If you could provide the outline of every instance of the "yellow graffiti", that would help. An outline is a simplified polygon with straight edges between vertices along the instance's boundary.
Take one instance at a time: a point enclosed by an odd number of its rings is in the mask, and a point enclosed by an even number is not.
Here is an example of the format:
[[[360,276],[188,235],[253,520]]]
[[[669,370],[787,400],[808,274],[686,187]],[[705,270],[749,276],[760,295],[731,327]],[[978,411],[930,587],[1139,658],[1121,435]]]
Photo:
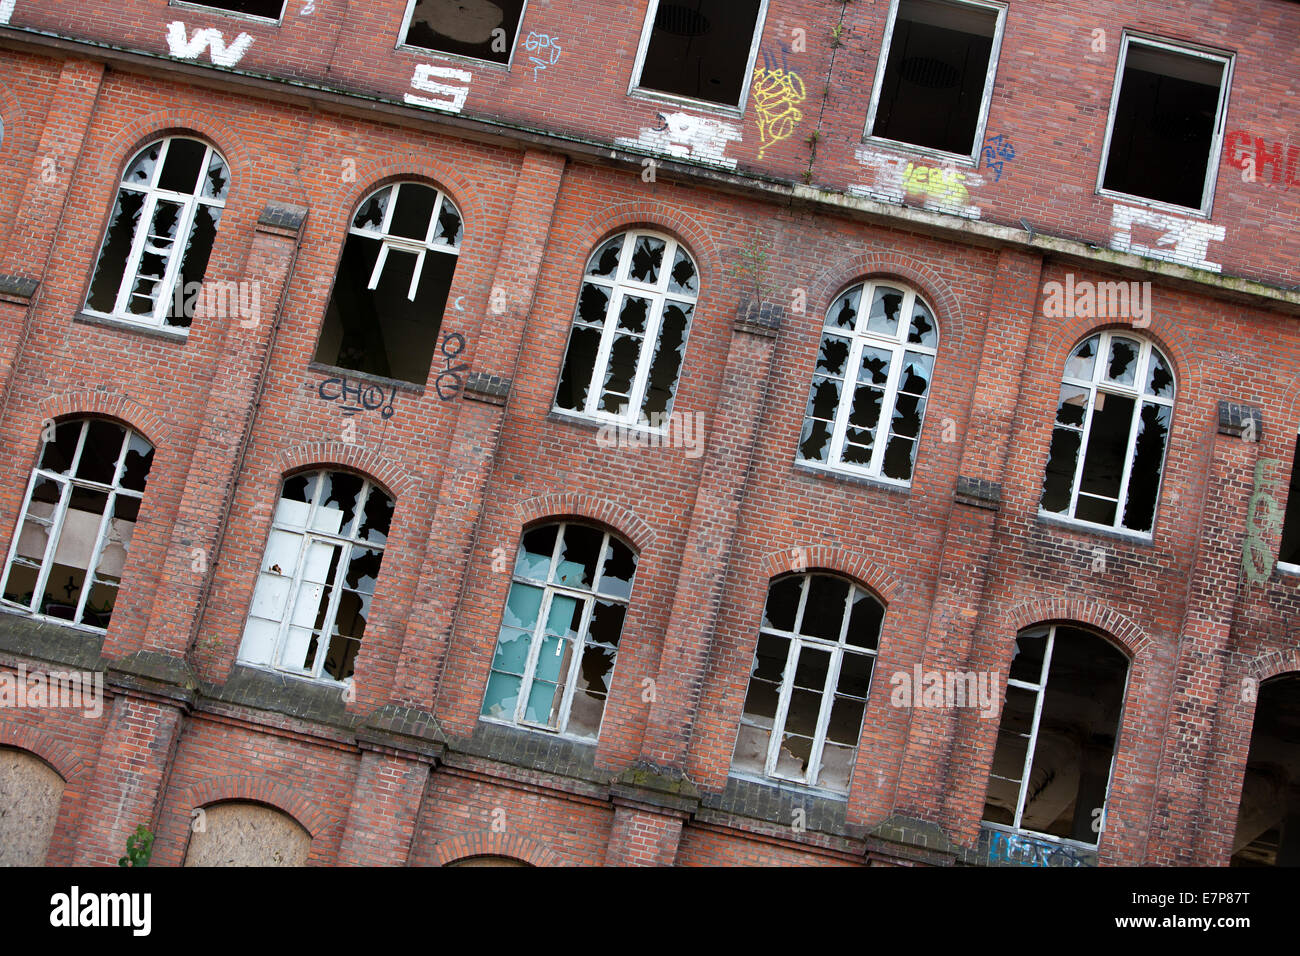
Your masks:
[[[789,138],[803,118],[803,113],[797,106],[806,100],[806,89],[801,77],[792,71],[757,67],[754,72],[754,79],[752,88],[759,129],[761,145],[758,157],[763,159],[766,149]]]
[[[904,182],[909,195],[926,194],[942,202],[966,203],[970,197],[965,184],[966,174],[954,170],[935,167],[916,166],[910,162],[904,173]]]

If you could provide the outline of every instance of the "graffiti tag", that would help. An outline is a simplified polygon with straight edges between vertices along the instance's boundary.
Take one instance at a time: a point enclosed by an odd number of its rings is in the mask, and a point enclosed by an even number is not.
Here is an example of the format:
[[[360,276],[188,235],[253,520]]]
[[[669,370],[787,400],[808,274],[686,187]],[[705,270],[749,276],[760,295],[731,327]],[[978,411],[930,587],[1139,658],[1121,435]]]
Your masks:
[[[1257,584],[1267,581],[1273,570],[1275,562],[1274,554],[1268,543],[1269,537],[1281,529],[1283,522],[1283,514],[1276,500],[1271,493],[1274,489],[1276,480],[1272,474],[1280,463],[1278,459],[1261,459],[1256,462],[1254,474],[1254,490],[1249,502],[1242,556],[1242,577],[1249,584]]]
[[[985,161],[986,165],[995,172],[995,182],[1000,182],[1004,161],[1015,158],[1015,151],[1012,145],[1000,134],[988,138],[981,152],[981,161]]]
[[[440,349],[444,360],[445,368],[440,372],[435,380],[435,389],[440,401],[448,401],[456,396],[463,388],[461,373],[468,371],[469,365],[462,363],[453,367],[453,361],[463,353],[466,347],[466,339],[461,333],[445,333]]]
[[[553,38],[548,35],[530,32],[524,44],[525,50],[535,55],[529,57],[530,61],[535,63],[533,80],[536,81],[538,72],[557,62],[562,52],[557,38]]]
[[[337,377],[323,380],[318,387],[317,392],[321,400],[340,404],[343,415],[352,416],[360,413],[379,409],[382,418],[386,420],[392,417],[395,411],[394,406],[396,387],[393,386],[385,404],[385,390],[377,384],[359,382],[353,383],[346,377]]]

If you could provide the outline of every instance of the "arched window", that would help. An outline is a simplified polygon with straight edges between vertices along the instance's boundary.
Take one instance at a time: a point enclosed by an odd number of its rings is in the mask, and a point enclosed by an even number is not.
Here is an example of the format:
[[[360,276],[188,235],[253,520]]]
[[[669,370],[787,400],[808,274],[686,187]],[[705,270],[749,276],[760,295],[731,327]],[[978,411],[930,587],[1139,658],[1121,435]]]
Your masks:
[[[64,779],[42,760],[23,750],[0,747],[0,867],[31,867],[44,865],[56,825],[59,807],[65,787]]]
[[[323,364],[417,384],[423,384],[428,377],[458,257],[463,233],[462,215],[450,199],[433,187],[415,182],[404,182],[380,188],[361,203],[348,233],[314,359]]]
[[[1094,847],[1103,831],[1111,772],[1119,730],[1128,671],[1127,657],[1103,638],[1071,626],[1062,625],[1029,629],[1019,636],[1010,670],[988,785],[983,821],[1019,831],[1034,832]]]
[[[239,654],[239,660],[310,678],[344,681],[351,677],[372,604],[395,502],[371,481],[349,472],[319,471],[287,477],[283,482]]]
[[[770,585],[733,757],[732,771],[793,781],[846,793],[855,759],[885,607],[872,595],[845,578],[823,573],[808,573],[780,578]]]
[[[522,538],[481,711],[482,717],[577,737],[595,739],[599,732],[636,568],[636,554],[613,534],[580,524],[549,524],[526,531]]]
[[[1268,680],[1259,687],[1232,848],[1231,866],[1300,866],[1300,673],[1287,673]]]
[[[309,857],[312,840],[310,833],[291,817],[279,810],[265,805],[242,801],[230,801],[196,810],[192,820],[190,841],[183,866],[236,867],[299,867],[305,865]]]
[[[698,276],[695,262],[685,248],[668,236],[632,230],[608,239],[591,256],[584,278],[562,368],[555,402],[557,409],[592,417],[656,427],[664,426],[671,411],[698,292]]]
[[[1149,534],[1153,526],[1170,429],[1175,389],[1174,376],[1166,359],[1149,341],[1118,332],[1101,332],[1086,339],[1072,351],[1066,363],[1041,502],[1042,511],[1101,526]]]
[[[54,618],[101,630],[109,627],[155,450],[142,436],[114,422],[97,419],[73,419],[46,429],[38,463],[32,474],[18,525],[10,548],[3,586],[3,605],[39,616]]]
[[[203,282],[229,189],[230,175],[226,160],[212,146],[191,138],[173,137],[156,141],[140,151],[126,168],[103,242],[85,308],[88,313],[112,317],[148,326],[187,331],[199,284]]]
[[[798,449],[798,457],[806,463],[906,484],[911,480],[938,344],[938,334],[932,310],[913,291],[879,281],[853,286],[837,298],[828,311]]]

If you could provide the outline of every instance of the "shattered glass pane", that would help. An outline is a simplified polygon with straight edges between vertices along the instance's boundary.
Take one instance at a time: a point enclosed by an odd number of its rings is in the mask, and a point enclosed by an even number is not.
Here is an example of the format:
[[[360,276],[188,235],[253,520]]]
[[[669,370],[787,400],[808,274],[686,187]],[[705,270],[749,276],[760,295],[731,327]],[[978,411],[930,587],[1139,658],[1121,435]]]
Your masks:
[[[918,344],[926,347],[933,348],[937,346],[937,329],[932,315],[926,307],[918,301],[914,304],[912,320],[907,340],[908,344]]]
[[[808,737],[785,733],[782,737],[774,772],[778,775],[790,779],[805,780],[810,761],[813,741]]]
[[[546,634],[562,637],[568,640],[575,640],[579,635],[586,604],[571,595],[555,594],[552,598],[545,629]]]
[[[764,773],[770,737],[770,729],[751,726],[742,722],[738,728],[737,741],[733,755],[732,766],[734,770],[758,775]]]
[[[833,701],[827,731],[827,741],[855,748],[860,735],[862,719],[865,708],[865,701],[837,695]]]
[[[183,208],[180,204],[170,201],[158,200],[155,206],[153,218],[151,222],[133,287],[126,303],[127,312],[138,315],[152,315],[157,301],[164,293],[163,282],[176,246],[177,233]]]
[[[616,647],[620,640],[621,632],[627,609],[625,605],[598,601],[593,606],[587,637],[589,641]]]
[[[197,205],[190,233],[186,243],[177,283],[182,292],[203,283],[209,263],[222,213],[222,209],[205,205]],[[186,328],[192,324],[192,316],[186,314],[184,309],[177,310],[177,296],[173,295],[165,313],[167,325]],[[240,300],[228,306],[231,310],[243,307],[242,293]],[[232,317],[228,315],[216,315],[209,318],[223,319]],[[244,316],[240,318],[257,318],[254,316]]]
[[[805,416],[820,419],[830,422],[834,420],[840,399],[841,391],[841,382],[837,379],[821,377],[814,377]]]
[[[536,624],[544,592],[542,588],[515,582],[511,588],[503,616],[503,626],[527,630],[531,630]]]
[[[832,306],[828,314],[827,326],[852,331],[856,328],[857,315],[863,287],[858,286],[842,295]]]
[[[898,338],[900,311],[904,295],[900,290],[882,286],[875,289],[867,330],[890,338]]]
[[[801,459],[814,462],[826,463],[828,458],[832,430],[830,423],[814,419],[806,421],[801,433],[799,441],[799,452]]]
[[[1015,652],[1009,672],[1008,679],[1038,684],[1041,678],[1042,665],[1046,651],[1047,636],[1043,634],[1034,636],[1022,635],[1017,638]]]
[[[481,710],[482,715],[504,720],[513,720],[518,703],[521,681],[521,677],[493,672],[489,678],[483,706]]]
[[[665,305],[657,343],[650,367],[645,397],[642,404],[642,420],[653,420],[655,416],[664,416],[669,412],[684,357],[686,334],[694,309],[694,305],[669,301]]]
[[[919,436],[925,405],[925,400],[912,395],[900,394],[896,402],[891,427],[894,434],[906,437],[915,438]]]
[[[844,464],[866,467],[870,466],[873,455],[875,439],[874,432],[870,430],[850,428],[846,428],[845,443],[840,461]]]
[[[160,140],[146,147],[134,158],[123,177],[123,183],[140,187],[146,187],[152,184],[153,175],[165,141]]]
[[[838,792],[848,792],[856,749],[853,747],[848,747],[827,743],[823,749],[821,766],[816,782],[821,787]]]
[[[605,321],[608,313],[611,296],[609,288],[593,283],[584,283],[579,298],[578,312],[575,321],[597,327],[601,327]]]
[[[690,256],[679,246],[676,252],[674,262],[669,281],[668,289],[669,293],[693,296],[698,295],[698,277],[696,267]]]
[[[1169,399],[1174,398],[1174,382],[1173,375],[1164,358],[1157,350],[1152,349],[1151,354],[1149,371],[1145,390],[1146,394]]]
[[[1126,396],[1106,394],[1099,393],[1095,404],[1081,478],[1080,491],[1085,494],[1110,499],[1117,499],[1129,452],[1128,439],[1137,400]],[[1082,510],[1084,503],[1081,498],[1078,506]]]
[[[805,580],[804,576],[789,576],[778,580],[770,586],[763,616],[763,627],[790,632],[793,631],[800,598]]]
[[[382,560],[382,551],[354,548],[345,575],[345,587],[366,594],[374,594]]]
[[[801,647],[797,658],[793,682],[794,687],[814,692],[819,702],[822,693],[826,687],[831,655],[829,651],[815,648],[806,644]],[[813,733],[815,725],[806,728],[806,732]],[[804,733],[804,728],[796,726],[792,728]]]
[[[145,198],[144,194],[128,190],[120,190],[99,257],[87,302],[87,308],[100,313],[111,314],[114,310],[142,212]]]
[[[878,425],[883,399],[883,391],[869,386],[860,386],[855,389],[853,403],[849,416],[849,424],[855,428],[872,430]]]
[[[844,337],[827,334],[822,337],[817,363],[815,367],[817,372],[840,377],[845,376],[845,370],[851,348],[851,341]]]
[[[862,698],[863,702],[868,695],[875,658],[871,655],[846,651],[842,656],[836,691],[842,697]],[[855,742],[858,728],[854,726],[854,739],[841,742]]]
[[[373,544],[385,544],[390,528],[391,521],[395,508],[395,502],[377,487],[371,487],[357,532],[357,537]]]
[[[639,361],[643,340],[640,336],[617,335],[611,348],[599,406],[599,410],[621,415],[626,410],[633,381]]]
[[[525,531],[520,543],[514,570],[515,576],[542,581],[547,580],[556,538],[559,531],[559,525],[546,525]]]
[[[1059,427],[1054,429],[1046,471],[1041,506],[1044,511],[1063,514],[1069,510],[1082,435],[1081,431]]]
[[[812,574],[808,580],[809,591],[804,610],[804,615],[799,627],[799,633],[833,642],[838,642],[851,585],[845,579],[823,574]]]
[[[1106,376],[1107,380],[1120,384],[1132,386],[1136,380],[1137,362],[1140,352],[1140,344],[1132,340],[1115,337],[1111,339],[1111,351]]]
[[[886,447],[882,468],[884,476],[894,480],[905,481],[912,477],[913,465],[916,443],[910,439],[896,435],[890,438]]]
[[[1091,390],[1085,387],[1065,384],[1060,391],[1056,421],[1060,424],[1078,428],[1083,428],[1088,402],[1091,395]]]
[[[106,420],[92,419],[87,424],[86,436],[75,477],[83,480],[109,484],[113,482],[126,431],[120,426]]]
[[[65,475],[70,472],[73,460],[82,431],[86,423],[82,420],[60,422],[56,426],[53,440],[44,444],[42,457],[39,467],[45,470]]]
[[[437,244],[453,246],[459,246],[463,233],[463,219],[457,208],[452,204],[450,200],[444,197],[442,206],[438,214],[438,221],[434,231],[433,242]]]
[[[193,194],[198,190],[200,174],[205,171],[202,164],[207,152],[206,145],[198,141],[177,137],[169,141],[162,171],[157,184],[158,188],[178,193]]]
[[[773,683],[779,685],[784,678],[791,642],[789,638],[764,633],[760,633],[756,647],[755,656],[751,671],[752,678]],[[802,580],[795,577],[795,581]]]
[[[893,355],[891,351],[869,347],[864,347],[861,356],[861,365],[858,375],[858,382],[868,382],[882,387],[887,383]]]
[[[591,257],[587,271],[588,275],[603,277],[614,277],[617,273],[626,234],[620,234],[606,241]]]
[[[525,669],[531,646],[531,632],[503,626],[499,633],[492,668],[505,673],[522,675]]]
[[[532,684],[523,720],[553,728],[558,724],[559,711],[562,705],[564,685],[535,680]]]
[[[390,234],[424,242],[428,236],[434,207],[438,198],[438,192],[430,187],[415,183],[404,183],[397,187],[397,198],[389,228]]]
[[[557,564],[552,575],[552,583],[578,588],[591,589],[604,535],[601,531],[587,526],[570,524],[566,526]]]
[[[1071,353],[1066,363],[1065,372],[1065,377],[1087,381],[1091,381],[1093,377],[1100,336],[1093,336],[1078,345]]]
[[[934,356],[911,352],[906,352],[898,386],[901,391],[915,395],[924,395],[932,378],[932,372],[935,359]]]
[[[650,301],[640,296],[624,296],[618,319],[618,328],[637,334],[644,334],[650,306]]]
[[[760,679],[751,679],[743,707],[743,715],[751,723],[770,728],[775,718],[779,703],[780,685]]]
[[[227,197],[230,179],[228,166],[220,154],[213,149],[204,182],[202,193],[203,197],[223,202]]]
[[[320,489],[319,504],[312,526],[314,530],[346,536],[351,532],[364,481],[359,476],[344,472],[325,472]]]
[[[884,606],[871,595],[860,589],[856,589],[852,602],[850,622],[845,638],[846,643],[865,648],[876,648],[884,615]],[[851,655],[846,655],[845,660]]]
[[[636,568],[636,557],[630,549],[611,534],[606,548],[604,562],[602,566],[599,593],[626,600],[630,595]]]
[[[572,332],[557,390],[556,405],[561,408],[576,411],[584,411],[594,371],[595,362],[600,343],[601,335],[599,330],[575,325]]]
[[[372,230],[377,232],[382,231],[383,222],[394,187],[388,187],[372,195],[363,202],[354,219],[353,224],[354,228]]]
[[[1138,433],[1134,450],[1123,522],[1124,527],[1134,531],[1147,532],[1153,527],[1155,510],[1158,497],[1172,411],[1170,406],[1142,403]]]
[[[664,241],[650,236],[641,235],[637,237],[632,254],[632,260],[629,272],[629,279],[639,282],[652,285],[658,282],[664,252],[666,245]]]

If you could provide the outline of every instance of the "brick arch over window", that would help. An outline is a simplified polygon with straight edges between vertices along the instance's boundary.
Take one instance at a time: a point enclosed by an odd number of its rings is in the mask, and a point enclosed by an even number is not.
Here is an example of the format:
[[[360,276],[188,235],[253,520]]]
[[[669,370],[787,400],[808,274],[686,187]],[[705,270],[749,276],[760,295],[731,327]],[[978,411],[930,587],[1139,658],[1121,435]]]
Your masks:
[[[489,830],[482,830],[439,842],[432,848],[432,858],[436,866],[442,866],[464,859],[480,856],[500,856],[521,860],[535,866],[544,867],[563,866],[564,862],[554,850],[536,841],[511,833],[500,833]]]
[[[1300,648],[1293,647],[1274,650],[1245,661],[1242,671],[1244,676],[1252,677],[1260,682],[1289,673],[1300,673]]]
[[[627,540],[640,555],[654,543],[656,534],[653,528],[635,512],[602,498],[586,494],[569,493],[540,496],[516,503],[515,511],[524,527],[545,519],[561,520],[568,518],[588,519],[601,523]]]
[[[110,197],[116,193],[127,165],[140,150],[154,141],[175,136],[206,140],[225,158],[231,173],[231,195],[233,199],[242,184],[241,180],[251,169],[257,154],[249,148],[243,137],[231,127],[212,119],[211,113],[181,109],[154,112],[138,118],[121,129],[104,149],[100,150],[86,171],[97,185],[95,199],[99,198],[99,187]]]
[[[397,182],[415,181],[439,190],[447,196],[461,213],[464,232],[462,248],[485,236],[483,225],[487,218],[483,211],[485,199],[480,190],[453,170],[452,166],[439,162],[425,153],[407,152],[376,157],[358,164],[355,181],[348,192],[340,194],[337,204],[328,202],[322,211],[329,221],[323,228],[331,230],[346,230],[364,200],[378,190]]]
[[[1204,365],[1200,351],[1174,322],[1161,322],[1157,311],[1150,327],[1136,328],[1131,323],[1115,321],[1109,318],[1064,318],[1052,320],[1057,324],[1046,345],[1045,373],[1055,374],[1059,378],[1073,349],[1089,337],[1105,331],[1122,332],[1137,338],[1144,338],[1162,353],[1171,366],[1174,375],[1178,402],[1183,405],[1192,391],[1198,377],[1198,369]]]
[[[696,262],[702,298],[715,290],[711,287],[724,272],[720,253],[709,232],[694,218],[672,205],[656,202],[623,203],[604,209],[573,230],[571,237],[562,248],[560,261],[575,262],[579,271],[585,268],[588,259],[604,240],[618,233],[642,228],[667,233],[683,244]]]
[[[1086,598],[1049,598],[1021,603],[1002,616],[1000,622],[995,624],[995,631],[1013,637],[1029,627],[1054,623],[1087,625],[1120,646],[1132,661],[1137,659],[1153,642],[1153,638],[1129,618],[1113,609]]]
[[[0,721],[0,748],[13,748],[28,753],[49,765],[69,787],[80,782],[87,769],[86,764],[67,746],[52,735],[24,726]]]
[[[279,469],[282,476],[308,469],[328,469],[337,467],[356,472],[378,484],[391,497],[398,501],[411,489],[415,480],[411,473],[392,460],[364,447],[358,443],[321,442],[284,448],[279,455]]]
[[[326,822],[322,811],[294,790],[267,777],[236,774],[206,780],[192,786],[183,793],[181,805],[191,810],[226,802],[239,801],[263,804],[286,814],[307,830],[313,839],[318,837]]]
[[[155,449],[160,449],[170,438],[171,428],[151,410],[116,392],[82,391],[53,396],[45,401],[38,409],[42,421],[81,417],[104,417],[112,419],[137,432],[153,445]]]
[[[808,289],[807,310],[820,322],[838,295],[849,287],[863,281],[886,281],[893,279],[909,284],[935,309],[941,351],[961,345],[967,337],[965,316],[958,299],[948,283],[922,260],[890,251],[880,250],[835,262],[820,273],[811,283]]]
[[[865,555],[827,544],[793,545],[765,555],[762,563],[764,575],[769,579],[788,573],[802,573],[820,570],[833,572],[849,578],[873,591],[887,605],[892,604],[905,593],[905,587],[901,581],[885,569],[875,564]]]

